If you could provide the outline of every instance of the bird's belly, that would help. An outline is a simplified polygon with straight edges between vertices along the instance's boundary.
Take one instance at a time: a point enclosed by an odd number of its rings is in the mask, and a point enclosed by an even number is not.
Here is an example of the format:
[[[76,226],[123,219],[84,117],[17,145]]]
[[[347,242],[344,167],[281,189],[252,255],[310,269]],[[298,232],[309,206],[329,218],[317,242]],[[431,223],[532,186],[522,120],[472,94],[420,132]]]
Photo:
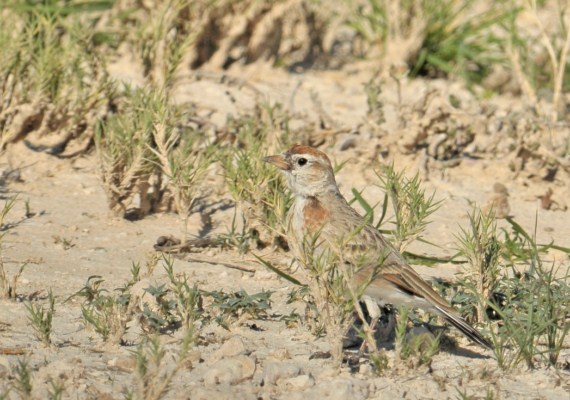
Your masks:
[[[384,306],[388,304],[392,305],[396,307],[402,306],[413,307],[418,307],[431,312],[433,308],[432,305],[422,297],[415,296],[403,291],[396,286],[388,282],[382,285],[378,285],[377,282],[373,282],[365,289],[364,294],[376,299],[381,306]]]

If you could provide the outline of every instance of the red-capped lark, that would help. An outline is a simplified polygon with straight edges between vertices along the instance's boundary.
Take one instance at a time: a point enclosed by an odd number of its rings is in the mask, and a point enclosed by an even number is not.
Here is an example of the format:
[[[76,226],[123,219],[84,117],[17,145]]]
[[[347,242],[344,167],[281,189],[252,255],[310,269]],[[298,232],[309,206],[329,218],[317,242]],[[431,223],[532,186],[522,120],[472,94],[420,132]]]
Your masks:
[[[408,264],[404,258],[382,235],[378,230],[364,220],[348,203],[339,191],[330,160],[325,153],[309,146],[295,145],[282,154],[266,157],[265,161],[274,165],[286,175],[289,187],[294,195],[294,202],[288,214],[288,240],[296,258],[302,262],[305,258],[303,243],[307,238],[318,233],[318,242],[316,251],[334,251],[341,252],[344,265],[353,272],[354,285],[360,285],[370,281],[364,290],[364,294],[374,298],[382,305],[390,304],[396,306],[418,307],[441,316],[473,341],[487,348],[491,348],[489,341],[470,325]],[[378,261],[382,257],[382,264],[378,268]]]

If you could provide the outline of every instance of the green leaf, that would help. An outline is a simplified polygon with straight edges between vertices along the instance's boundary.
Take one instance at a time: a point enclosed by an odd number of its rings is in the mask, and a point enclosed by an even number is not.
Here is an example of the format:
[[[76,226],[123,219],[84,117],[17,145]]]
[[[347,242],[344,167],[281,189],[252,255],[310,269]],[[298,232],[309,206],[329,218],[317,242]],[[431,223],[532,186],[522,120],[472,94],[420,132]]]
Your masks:
[[[281,270],[273,266],[272,264],[265,260],[255,254],[252,253],[254,257],[258,259],[261,263],[269,269],[274,272],[281,277],[296,285],[303,286],[305,286],[303,284],[293,277],[287,274]]]

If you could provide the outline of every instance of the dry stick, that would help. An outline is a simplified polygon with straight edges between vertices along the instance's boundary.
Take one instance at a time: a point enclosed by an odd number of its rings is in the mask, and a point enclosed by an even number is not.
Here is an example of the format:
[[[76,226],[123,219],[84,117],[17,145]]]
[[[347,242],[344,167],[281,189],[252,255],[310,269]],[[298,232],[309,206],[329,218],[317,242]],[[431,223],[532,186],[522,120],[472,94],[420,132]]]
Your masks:
[[[30,349],[21,347],[18,347],[14,348],[0,348],[0,355],[23,355],[28,354],[32,351]]]
[[[513,48],[512,41],[510,41],[507,48],[507,52],[512,64],[513,71],[520,85],[522,90],[532,103],[537,110],[539,114],[543,115],[542,109],[539,103],[535,92],[528,80],[524,75],[520,63],[520,58],[519,54],[517,50]]]
[[[200,262],[209,264],[214,265],[220,265],[228,268],[235,269],[250,273],[255,273],[257,269],[253,268],[245,267],[237,264],[219,261],[219,260],[212,259],[212,257],[205,258],[194,255],[192,256],[186,255],[179,253],[170,253],[176,258],[183,259],[181,260],[192,262]]]
[[[10,73],[7,77],[2,92],[5,92],[6,87],[10,87],[8,92],[5,96],[2,107],[0,111],[5,111],[3,110],[8,109],[12,102],[12,101],[14,90],[16,86],[14,83],[15,79],[14,74]]]
[[[555,113],[554,116],[554,123],[558,117],[558,112],[560,108],[559,104],[562,92],[563,78],[564,80],[566,62],[569,50],[570,50],[570,29],[568,29],[563,49],[560,56],[560,62],[559,64],[555,82],[554,98],[553,100]],[[562,110],[566,109],[562,106]]]
[[[559,105],[561,94],[567,56],[570,45],[570,30],[567,30],[564,46],[558,61],[555,50],[551,40],[546,33],[544,26],[538,17],[537,10],[536,0],[532,0],[530,4],[533,12],[531,14],[540,31],[541,38],[549,56],[551,64],[553,77],[555,77],[553,104],[554,110],[552,117],[554,123],[558,118]]]
[[[396,82],[397,88],[397,92],[396,90],[398,102],[397,105],[397,115],[400,116],[402,115],[402,97],[401,82],[398,76],[395,75],[391,69],[389,73],[389,74],[392,79]],[[401,118],[398,118],[398,127],[403,128],[404,118],[399,117]]]
[[[540,31],[541,38],[546,49],[549,55],[550,60],[553,71],[553,76],[556,76],[558,69],[558,61],[556,57],[556,53],[551,41],[546,33],[544,26],[538,17],[537,9],[536,0],[533,0],[529,3],[532,10],[531,14]]]
[[[215,265],[221,265],[221,266],[247,272],[254,273],[258,269],[246,267],[236,264],[217,260],[210,256],[206,257],[201,257],[195,253],[191,256],[188,250],[191,246],[190,242],[196,243],[196,241],[188,241],[182,244],[176,244],[168,246],[157,245],[153,246],[155,250],[165,254],[169,254],[178,259],[181,260],[193,262],[200,262]]]

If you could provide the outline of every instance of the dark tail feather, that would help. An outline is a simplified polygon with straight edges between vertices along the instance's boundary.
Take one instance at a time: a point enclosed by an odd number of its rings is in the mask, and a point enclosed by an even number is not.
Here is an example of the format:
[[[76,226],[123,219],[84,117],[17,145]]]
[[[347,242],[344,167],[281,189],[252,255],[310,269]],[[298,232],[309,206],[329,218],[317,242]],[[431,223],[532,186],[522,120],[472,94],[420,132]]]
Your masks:
[[[438,306],[435,307],[447,321],[460,331],[467,337],[474,342],[488,349],[493,349],[492,345],[487,339],[483,337],[481,333],[470,325],[462,318],[458,315],[450,312]]]

